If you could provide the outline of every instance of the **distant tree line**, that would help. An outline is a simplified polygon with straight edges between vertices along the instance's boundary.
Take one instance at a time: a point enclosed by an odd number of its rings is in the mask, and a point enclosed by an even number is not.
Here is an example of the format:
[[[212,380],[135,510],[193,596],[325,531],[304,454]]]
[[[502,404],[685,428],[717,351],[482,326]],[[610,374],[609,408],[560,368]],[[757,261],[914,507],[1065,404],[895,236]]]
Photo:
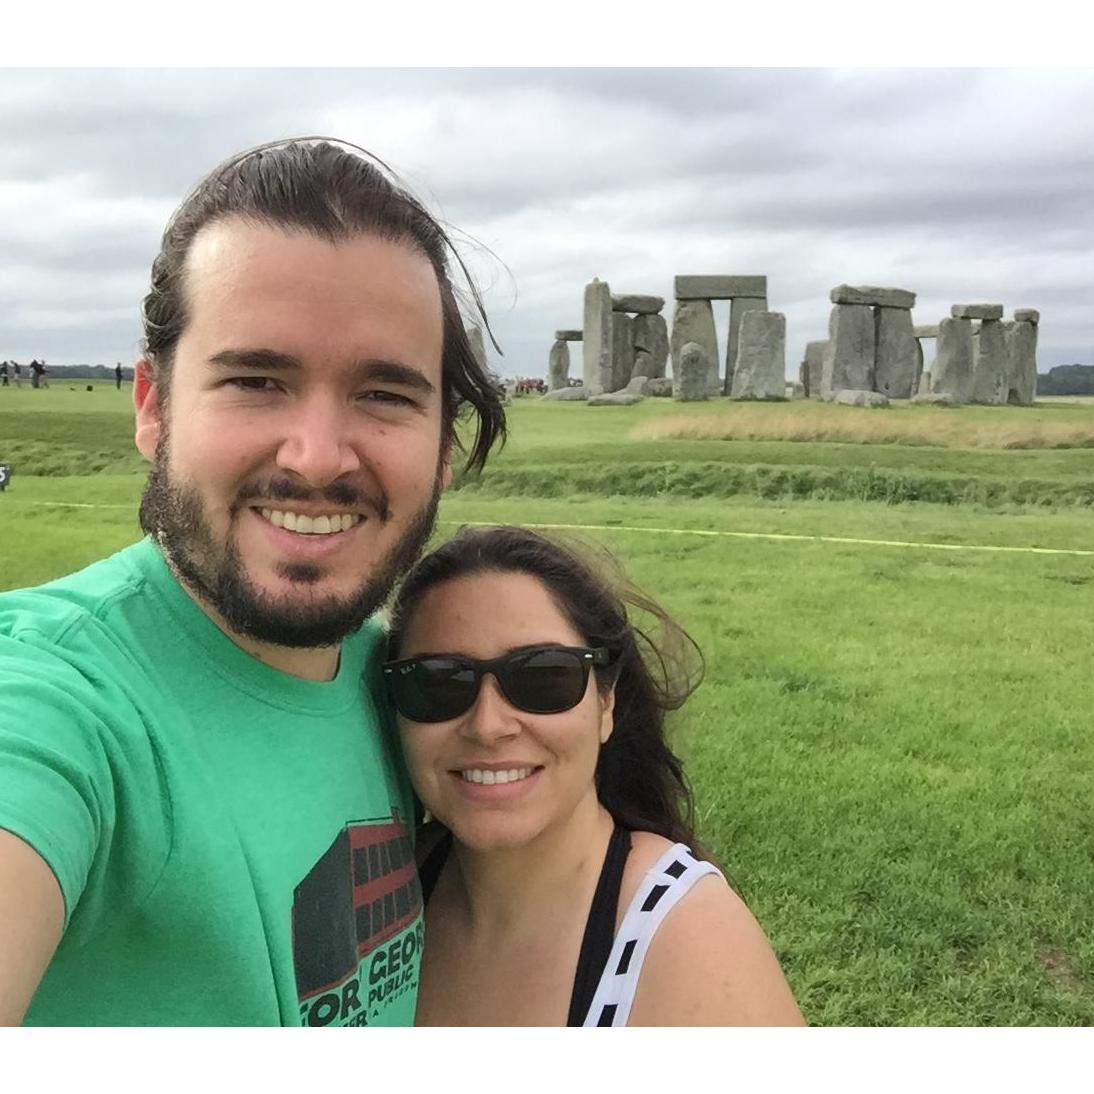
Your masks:
[[[1071,364],[1053,367],[1048,373],[1037,375],[1037,395],[1094,395],[1094,365]]]
[[[103,365],[88,365],[84,364],[69,366],[56,366],[47,364],[48,375],[58,380],[71,379],[82,379],[115,380],[115,367]],[[123,380],[132,381],[133,377],[133,368],[123,366]]]

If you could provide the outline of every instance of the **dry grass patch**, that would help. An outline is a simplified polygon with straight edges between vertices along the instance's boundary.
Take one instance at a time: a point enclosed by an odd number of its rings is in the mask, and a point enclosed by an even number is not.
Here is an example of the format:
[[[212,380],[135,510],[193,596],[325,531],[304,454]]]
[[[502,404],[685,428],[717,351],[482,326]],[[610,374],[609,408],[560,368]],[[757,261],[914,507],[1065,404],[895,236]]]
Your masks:
[[[761,441],[818,442],[960,448],[1015,449],[1057,449],[1094,447],[1094,424],[1012,420],[996,422],[970,419],[950,409],[908,410],[875,410],[817,405],[807,415],[797,411],[771,409],[759,414],[754,406],[731,407],[706,414],[677,414],[664,416],[635,427],[630,434],[631,439],[715,439]]]

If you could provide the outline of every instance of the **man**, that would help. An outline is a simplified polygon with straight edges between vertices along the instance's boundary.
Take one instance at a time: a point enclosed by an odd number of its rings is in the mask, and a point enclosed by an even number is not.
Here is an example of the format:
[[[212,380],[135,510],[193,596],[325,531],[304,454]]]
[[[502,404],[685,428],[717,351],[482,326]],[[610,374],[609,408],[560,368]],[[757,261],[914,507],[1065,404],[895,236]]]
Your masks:
[[[9,386],[9,365],[7,360],[0,362],[0,386]]]
[[[147,539],[80,572],[41,587],[0,595],[0,1021],[57,1024],[408,1024],[413,1020],[421,930],[420,896],[410,842],[414,804],[377,699],[378,626],[369,620],[431,533],[440,492],[449,479],[457,410],[470,403],[479,425],[467,462],[479,468],[506,428],[499,400],[468,344],[448,273],[449,240],[433,218],[369,159],[346,147],[309,140],[267,145],[228,161],[200,183],[168,223],[143,306],[145,346],[135,371],[136,444],[153,465],[139,511]]]
[[[121,362],[120,361],[116,363],[115,371],[116,389],[120,391],[123,377],[123,371]]]

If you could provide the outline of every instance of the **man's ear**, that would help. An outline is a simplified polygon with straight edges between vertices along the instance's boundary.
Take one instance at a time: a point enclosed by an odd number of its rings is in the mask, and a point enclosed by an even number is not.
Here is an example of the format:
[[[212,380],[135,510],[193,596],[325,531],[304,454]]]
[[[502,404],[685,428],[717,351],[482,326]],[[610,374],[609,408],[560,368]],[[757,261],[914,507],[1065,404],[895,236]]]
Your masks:
[[[607,693],[600,693],[599,698],[601,706],[600,737],[601,744],[607,743],[614,729],[614,711],[615,689],[614,685]]]
[[[135,409],[135,442],[138,449],[146,459],[153,462],[162,433],[162,408],[160,402],[158,385],[153,367],[150,362],[142,358],[134,367],[133,393]]]

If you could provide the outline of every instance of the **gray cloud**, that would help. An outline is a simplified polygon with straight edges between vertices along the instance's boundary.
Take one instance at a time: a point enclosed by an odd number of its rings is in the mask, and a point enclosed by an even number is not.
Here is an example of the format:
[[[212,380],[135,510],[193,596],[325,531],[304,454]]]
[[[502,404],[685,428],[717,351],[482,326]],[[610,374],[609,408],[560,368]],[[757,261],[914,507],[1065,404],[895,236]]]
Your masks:
[[[825,336],[831,286],[844,281],[894,285],[917,291],[916,321],[935,322],[955,302],[990,301],[1042,310],[1040,365],[1094,359],[1094,201],[1094,73],[1020,70],[647,70],[643,69],[353,70],[8,70],[0,73],[0,140],[5,148],[0,184],[0,357],[43,356],[58,363],[131,357],[139,337],[138,308],[162,228],[172,209],[206,170],[236,150],[283,135],[327,132],[355,141],[379,154],[452,223],[495,251],[504,266],[470,249],[472,266],[485,285],[507,372],[542,374],[553,329],[579,324],[583,284],[597,275],[622,290],[671,294],[674,273],[767,273],[771,307],[788,314],[788,371],[794,372],[806,341]]]

